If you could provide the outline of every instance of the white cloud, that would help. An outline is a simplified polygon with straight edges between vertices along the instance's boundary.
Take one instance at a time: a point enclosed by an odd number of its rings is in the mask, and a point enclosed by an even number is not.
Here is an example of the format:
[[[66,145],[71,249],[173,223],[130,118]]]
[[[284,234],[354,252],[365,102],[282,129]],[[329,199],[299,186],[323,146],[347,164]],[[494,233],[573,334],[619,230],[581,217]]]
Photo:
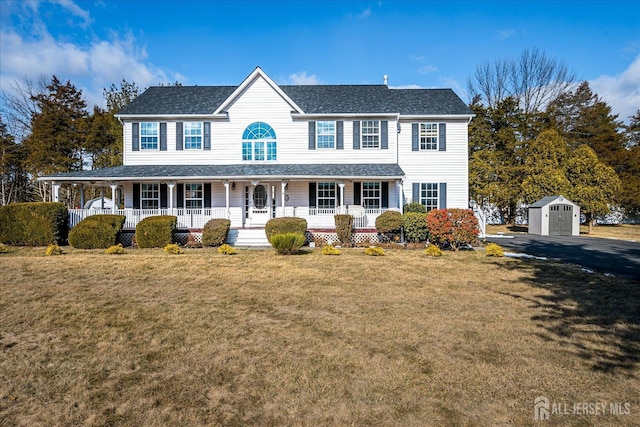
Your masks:
[[[356,17],[358,19],[364,19],[370,16],[372,12],[371,8],[369,6],[368,8],[357,14]]]
[[[423,88],[419,85],[413,84],[407,84],[409,85],[390,86],[388,87],[391,89],[421,89]]]
[[[92,24],[93,20],[90,15],[89,12],[83,9],[71,0],[52,0],[52,2],[59,5],[70,12],[75,16],[79,17],[83,20],[82,27],[85,28]]]
[[[297,85],[316,85],[321,83],[317,76],[314,74],[308,76],[307,71],[302,71],[295,73],[289,75],[289,80],[290,84]]]
[[[426,65],[419,68],[418,72],[422,74],[426,74],[430,73],[435,72],[438,70],[437,67],[436,67],[432,65]]]
[[[515,36],[516,32],[514,29],[502,29],[504,30],[499,30],[497,36],[498,40],[505,40],[514,36]]]
[[[611,106],[614,114],[618,114],[620,120],[628,122],[630,116],[633,116],[640,107],[640,54],[632,62],[626,70],[615,76],[603,75],[589,82],[592,91],[602,98],[605,102]]]
[[[424,62],[425,59],[424,56],[420,55],[411,55],[410,54],[409,59],[412,62],[416,62],[420,63]]]

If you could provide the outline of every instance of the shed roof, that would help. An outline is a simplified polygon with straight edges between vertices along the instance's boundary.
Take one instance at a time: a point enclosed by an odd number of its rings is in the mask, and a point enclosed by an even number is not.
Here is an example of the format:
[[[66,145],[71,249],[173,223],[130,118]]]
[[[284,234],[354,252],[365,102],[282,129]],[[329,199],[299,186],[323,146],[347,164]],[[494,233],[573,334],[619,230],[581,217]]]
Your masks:
[[[552,203],[557,202],[571,204],[577,206],[577,204],[565,198],[561,195],[556,195],[552,196],[546,196],[529,206],[531,208],[541,208]]]

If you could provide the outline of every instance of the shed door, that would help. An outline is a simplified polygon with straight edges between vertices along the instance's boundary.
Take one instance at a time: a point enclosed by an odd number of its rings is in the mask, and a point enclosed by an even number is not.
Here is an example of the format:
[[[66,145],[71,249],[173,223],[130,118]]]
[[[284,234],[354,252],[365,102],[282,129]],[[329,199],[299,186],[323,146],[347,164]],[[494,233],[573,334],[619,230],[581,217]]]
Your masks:
[[[549,235],[572,235],[572,230],[573,206],[568,204],[557,204],[549,206]]]

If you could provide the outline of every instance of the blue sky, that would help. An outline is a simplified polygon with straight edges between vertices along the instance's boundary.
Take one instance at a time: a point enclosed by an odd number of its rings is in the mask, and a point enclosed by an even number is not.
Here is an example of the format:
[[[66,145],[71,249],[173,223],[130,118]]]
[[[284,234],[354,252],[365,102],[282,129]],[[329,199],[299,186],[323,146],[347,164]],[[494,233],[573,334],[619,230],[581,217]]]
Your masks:
[[[280,84],[343,84],[382,83],[384,74],[389,75],[389,85],[397,87],[451,87],[466,101],[466,81],[478,64],[502,58],[515,58],[525,49],[539,49],[549,56],[563,61],[619,114],[621,119],[633,114],[640,106],[640,1],[330,1],[192,1],[80,0],[23,1],[0,0],[0,89],[7,92],[16,78],[55,74],[81,88],[90,104],[102,103],[102,89],[125,78],[143,87],[177,81],[185,85],[238,85],[257,65]]]

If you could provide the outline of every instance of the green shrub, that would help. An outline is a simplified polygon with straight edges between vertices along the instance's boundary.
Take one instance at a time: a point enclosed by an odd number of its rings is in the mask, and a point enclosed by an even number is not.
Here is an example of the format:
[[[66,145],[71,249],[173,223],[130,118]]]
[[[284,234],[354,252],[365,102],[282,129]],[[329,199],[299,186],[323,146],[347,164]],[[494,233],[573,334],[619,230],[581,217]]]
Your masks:
[[[203,228],[202,239],[202,244],[205,246],[219,246],[225,243],[230,227],[231,222],[227,219],[223,219],[213,219],[207,222]]]
[[[113,245],[106,249],[104,253],[111,255],[115,255],[124,254],[125,252],[124,248],[123,248],[122,244],[116,244],[118,245]]]
[[[413,202],[405,205],[404,204],[403,211],[405,214],[410,212],[417,213],[425,213],[426,215],[426,207],[422,204],[417,202]]]
[[[56,244],[49,244],[45,251],[45,255],[47,256],[62,255],[63,253],[62,249]]]
[[[269,240],[271,244],[277,252],[278,254],[285,255],[294,254],[298,252],[300,248],[305,244],[306,238],[304,234],[296,233],[280,233],[272,235]]]
[[[70,230],[69,235],[69,244],[75,248],[82,249],[108,248],[116,244],[123,225],[126,219],[125,215],[114,215],[109,214],[105,215],[94,215],[87,217]]]
[[[424,251],[427,256],[435,257],[439,257],[443,255],[441,249],[437,246],[433,244],[430,244]]]
[[[217,249],[218,253],[225,255],[233,255],[237,253],[236,249],[230,245],[228,244],[223,244]]]
[[[341,253],[341,251],[340,250],[335,248],[333,245],[328,244],[324,246],[323,245],[321,253],[324,255],[340,255]]]
[[[9,253],[10,251],[8,246],[7,246],[2,243],[0,243],[0,253]]]
[[[489,243],[486,247],[486,256],[499,257],[503,257],[504,253],[503,248],[499,245],[495,243]]]
[[[399,231],[402,227],[404,222],[403,217],[401,213],[396,211],[386,211],[381,214],[376,218],[375,225],[378,232],[383,233],[389,233]]]
[[[177,216],[151,216],[153,217],[148,217],[139,222],[136,228],[135,235],[137,246],[140,248],[146,248],[163,247],[172,243],[173,237],[173,233],[176,227],[177,221]]]
[[[163,251],[168,254],[176,255],[181,253],[181,250],[178,244],[173,243],[171,244],[166,244],[168,245],[164,246]]]
[[[274,234],[292,233],[296,233],[304,235],[306,234],[307,226],[307,222],[304,218],[288,217],[282,217],[271,219],[265,224],[265,234],[269,240]]]
[[[404,214],[404,232],[406,240],[413,243],[424,242],[426,241],[428,236],[427,217],[426,213],[408,212]]]
[[[351,246],[351,240],[354,224],[353,216],[346,214],[336,214],[334,218],[336,229],[337,236],[342,245],[347,246]]]
[[[365,254],[369,256],[384,256],[385,252],[383,248],[375,246],[372,246],[365,249]]]
[[[50,244],[66,244],[68,233],[68,211],[63,203],[36,202],[34,203],[13,203],[0,207],[0,242],[16,245],[35,246],[42,246]]]
[[[467,209],[439,209],[437,210],[431,210],[427,215],[427,224],[429,232],[429,237],[432,242],[440,246],[447,245],[452,249],[457,250],[464,245],[475,244],[479,231],[477,219],[471,210]]]

